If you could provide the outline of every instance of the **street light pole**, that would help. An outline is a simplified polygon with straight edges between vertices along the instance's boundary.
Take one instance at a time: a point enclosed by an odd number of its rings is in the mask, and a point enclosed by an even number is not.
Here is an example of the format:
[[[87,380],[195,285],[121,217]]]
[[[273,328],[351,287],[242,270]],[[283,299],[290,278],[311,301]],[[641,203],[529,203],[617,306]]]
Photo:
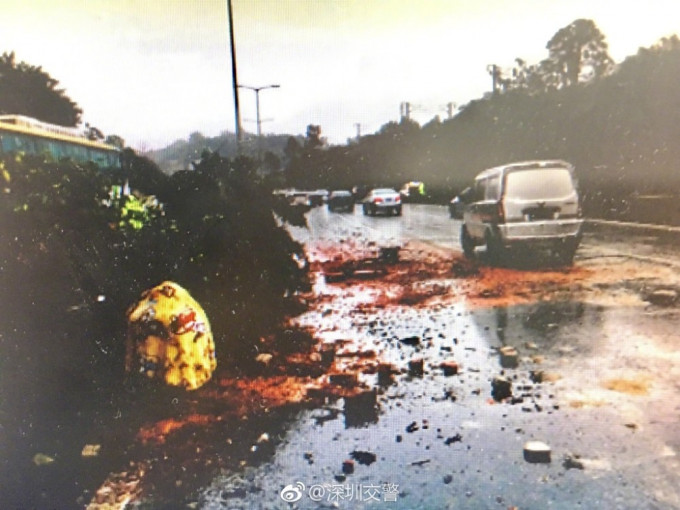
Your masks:
[[[266,89],[273,88],[278,88],[281,86],[278,84],[273,84],[264,86],[255,87],[244,85],[239,85],[239,87],[255,91],[256,103],[256,119],[257,127],[258,149],[258,155],[261,160],[261,122],[260,111],[259,92]]]
[[[233,12],[232,9],[232,0],[228,0],[229,33],[230,37],[230,45],[232,68],[232,78],[235,113],[235,127],[238,152],[241,153],[242,131],[241,118],[239,105],[238,84],[237,74],[236,55],[234,37]]]

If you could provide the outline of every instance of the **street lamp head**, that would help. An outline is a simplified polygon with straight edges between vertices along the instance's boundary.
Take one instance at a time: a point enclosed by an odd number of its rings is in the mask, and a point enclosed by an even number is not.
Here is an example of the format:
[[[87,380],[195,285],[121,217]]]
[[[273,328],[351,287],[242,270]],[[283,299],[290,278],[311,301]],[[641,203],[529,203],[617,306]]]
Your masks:
[[[243,88],[252,90],[256,92],[257,93],[262,90],[270,88],[280,88],[280,84],[274,84],[270,85],[256,87],[247,85],[238,85],[238,88]]]

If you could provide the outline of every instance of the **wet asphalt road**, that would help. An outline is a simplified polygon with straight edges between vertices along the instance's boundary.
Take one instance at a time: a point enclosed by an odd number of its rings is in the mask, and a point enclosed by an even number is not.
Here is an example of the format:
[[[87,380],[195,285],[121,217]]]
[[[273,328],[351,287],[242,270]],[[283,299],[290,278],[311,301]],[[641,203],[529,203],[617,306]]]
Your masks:
[[[538,296],[515,305],[473,306],[464,299],[425,307],[391,307],[356,310],[357,293],[342,293],[320,278],[316,291],[335,295],[332,305],[312,310],[299,319],[300,324],[316,326],[323,341],[348,340],[348,351],[376,351],[379,359],[400,368],[392,381],[379,386],[376,374],[362,374],[361,381],[378,392],[375,412],[356,420],[342,399],[329,401],[319,409],[300,411],[272,440],[276,450],[266,462],[218,477],[199,495],[197,507],[214,509],[251,508],[547,509],[642,509],[680,508],[680,434],[677,430],[680,412],[677,312],[675,306],[653,306],[644,300],[644,288],[679,285],[670,276],[680,260],[675,254],[676,234],[631,228],[590,226],[575,262],[590,274],[612,276],[571,297],[547,301]],[[459,222],[449,219],[445,208],[434,206],[405,206],[403,217],[364,217],[358,208],[354,214],[333,214],[320,207],[308,213],[310,230],[295,230],[296,237],[310,246],[359,239],[359,245],[400,246],[414,240],[458,251]],[[523,457],[523,445],[530,440],[542,441],[551,447],[551,463],[529,463]],[[491,398],[492,378],[503,374],[512,384],[513,398],[500,402]],[[520,354],[517,368],[502,368],[497,349],[512,345]],[[451,358],[461,365],[456,376],[445,375],[438,364]],[[420,358],[424,363],[423,374],[408,371],[408,362]],[[624,277],[612,273],[625,261]]]

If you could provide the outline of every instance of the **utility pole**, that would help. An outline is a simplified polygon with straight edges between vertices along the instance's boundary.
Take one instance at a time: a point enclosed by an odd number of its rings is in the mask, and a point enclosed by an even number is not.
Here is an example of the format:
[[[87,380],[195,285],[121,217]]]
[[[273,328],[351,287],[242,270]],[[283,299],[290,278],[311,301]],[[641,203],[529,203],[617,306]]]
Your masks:
[[[241,118],[239,104],[238,83],[237,74],[236,55],[234,39],[233,13],[232,6],[232,0],[228,0],[229,31],[230,33],[230,43],[232,67],[232,74],[233,90],[235,113],[235,127],[238,151],[240,154],[242,143],[242,131]]]
[[[403,119],[410,119],[410,115],[412,110],[411,103],[409,102],[403,102],[401,103],[400,104],[400,118]]]
[[[493,64],[487,66],[487,71],[492,77],[492,92],[494,95],[498,93],[499,88],[499,84],[501,73],[500,69],[497,65]]]
[[[281,86],[277,84],[268,85],[257,87],[253,87],[245,85],[239,85],[240,88],[244,88],[255,91],[256,101],[256,115],[257,129],[258,151],[259,160],[261,161],[261,122],[259,100],[259,92],[262,90],[272,88],[278,88]]]

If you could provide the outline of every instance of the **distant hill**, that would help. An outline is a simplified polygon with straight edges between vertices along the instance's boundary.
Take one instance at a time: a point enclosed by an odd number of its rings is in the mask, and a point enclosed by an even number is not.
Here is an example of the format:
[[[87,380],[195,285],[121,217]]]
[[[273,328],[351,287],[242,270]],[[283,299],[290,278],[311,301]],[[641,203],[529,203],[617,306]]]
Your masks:
[[[198,161],[204,151],[217,152],[223,157],[232,158],[238,155],[238,149],[236,135],[230,132],[226,132],[214,137],[207,137],[199,132],[194,132],[186,139],[176,140],[166,147],[145,153],[145,155],[155,162],[164,173],[171,174],[177,171],[191,168],[192,162]],[[259,144],[256,136],[246,133],[244,137],[242,151],[244,155],[256,156],[259,150],[262,154],[271,153],[268,159],[276,164],[283,165],[285,158],[284,149],[291,135],[283,134],[262,136]]]

